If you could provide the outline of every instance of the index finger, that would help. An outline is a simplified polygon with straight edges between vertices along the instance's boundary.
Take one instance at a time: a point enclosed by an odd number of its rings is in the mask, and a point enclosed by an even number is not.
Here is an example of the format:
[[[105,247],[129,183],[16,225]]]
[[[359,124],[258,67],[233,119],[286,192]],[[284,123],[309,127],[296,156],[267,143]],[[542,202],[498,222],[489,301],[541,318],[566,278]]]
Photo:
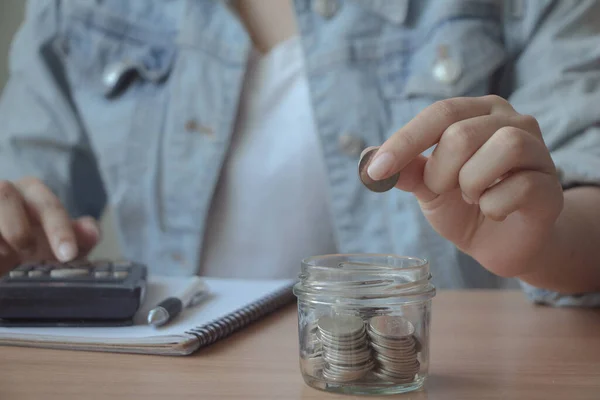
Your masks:
[[[507,101],[497,96],[485,96],[477,98],[469,97],[455,98],[439,101],[426,108],[402,128],[391,136],[380,148],[368,167],[367,172],[372,179],[377,180],[384,179],[398,172],[419,155],[437,143],[446,129],[453,124],[462,120],[495,113],[504,113],[515,112]]]
[[[70,217],[58,198],[42,182],[35,180],[20,182],[18,185],[32,213],[39,221],[42,227],[53,252],[57,259],[63,262],[69,261],[75,258],[77,254],[77,244],[75,234],[72,226]]]

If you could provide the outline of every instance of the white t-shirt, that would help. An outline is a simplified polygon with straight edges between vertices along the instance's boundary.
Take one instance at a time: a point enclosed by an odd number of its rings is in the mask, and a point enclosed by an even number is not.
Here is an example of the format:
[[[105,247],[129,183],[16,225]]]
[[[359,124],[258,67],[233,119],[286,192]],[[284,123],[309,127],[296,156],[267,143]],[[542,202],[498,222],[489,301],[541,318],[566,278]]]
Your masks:
[[[301,259],[313,255],[336,253],[336,247],[331,222],[325,168],[314,122],[300,41],[297,36],[281,43],[264,56],[255,51],[250,58],[233,139],[215,195],[209,216],[200,273],[207,276],[233,276],[247,278],[264,278],[297,277]]]

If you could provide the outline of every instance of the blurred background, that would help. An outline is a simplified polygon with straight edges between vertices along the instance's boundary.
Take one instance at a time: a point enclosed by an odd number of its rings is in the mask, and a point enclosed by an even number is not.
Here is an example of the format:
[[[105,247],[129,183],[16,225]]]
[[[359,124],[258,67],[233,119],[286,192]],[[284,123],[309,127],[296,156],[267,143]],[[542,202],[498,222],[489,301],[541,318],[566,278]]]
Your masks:
[[[24,12],[25,0],[0,0],[0,91],[3,89],[8,77],[8,57],[11,41],[23,18]],[[92,254],[91,257],[97,258],[118,258],[121,256],[118,244],[114,234],[112,234],[113,228],[111,213],[109,209],[102,221],[104,235],[101,243]]]

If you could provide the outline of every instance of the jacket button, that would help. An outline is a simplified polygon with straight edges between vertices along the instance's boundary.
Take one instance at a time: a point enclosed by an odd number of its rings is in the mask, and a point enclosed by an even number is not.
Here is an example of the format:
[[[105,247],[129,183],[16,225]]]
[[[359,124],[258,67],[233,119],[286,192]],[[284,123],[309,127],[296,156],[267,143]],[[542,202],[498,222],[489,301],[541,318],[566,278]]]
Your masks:
[[[336,14],[340,7],[339,0],[313,0],[313,11],[320,15],[324,18],[329,19],[333,17]]]
[[[365,143],[363,139],[359,137],[350,135],[341,135],[338,139],[338,144],[340,149],[344,154],[355,157],[359,156],[365,146]]]
[[[438,81],[447,85],[456,83],[462,74],[462,69],[460,64],[449,56],[447,46],[440,46],[438,49],[438,55],[432,71],[434,78]]]

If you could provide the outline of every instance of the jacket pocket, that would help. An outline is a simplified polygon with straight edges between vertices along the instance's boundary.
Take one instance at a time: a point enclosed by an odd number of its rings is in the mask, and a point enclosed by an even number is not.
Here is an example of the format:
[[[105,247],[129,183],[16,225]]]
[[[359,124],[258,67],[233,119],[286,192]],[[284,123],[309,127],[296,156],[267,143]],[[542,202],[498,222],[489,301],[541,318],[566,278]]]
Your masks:
[[[506,61],[507,55],[502,42],[502,26],[499,14],[491,19],[492,12],[482,3],[479,9],[482,13],[461,14],[455,12],[440,16],[431,25],[418,28],[408,39],[404,37],[404,44],[386,56],[380,66],[381,82],[383,96],[390,100],[398,99],[421,98],[431,101],[460,96],[478,96],[490,93],[490,78]]]
[[[139,182],[147,167],[150,148],[159,138],[166,106],[165,85],[175,59],[174,33],[166,27],[158,26],[150,29],[129,15],[119,15],[109,7],[81,6],[73,2],[68,9],[64,10],[60,37],[57,42],[63,55],[65,68],[73,96],[85,130],[98,159],[98,163],[112,202],[117,202],[132,183]]]

